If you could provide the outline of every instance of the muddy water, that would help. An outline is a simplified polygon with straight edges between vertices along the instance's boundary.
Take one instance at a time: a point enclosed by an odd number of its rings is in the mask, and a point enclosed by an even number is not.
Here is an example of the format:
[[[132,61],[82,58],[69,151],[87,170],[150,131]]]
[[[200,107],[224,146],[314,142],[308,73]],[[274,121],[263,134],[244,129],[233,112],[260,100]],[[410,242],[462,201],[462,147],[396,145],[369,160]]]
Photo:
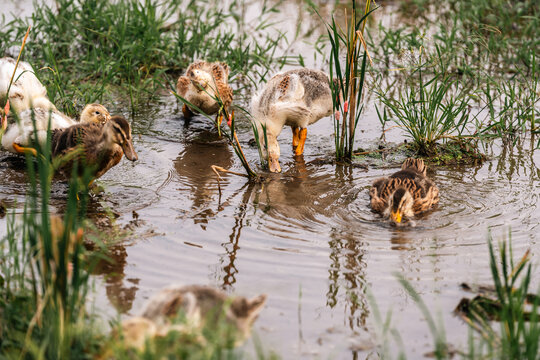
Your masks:
[[[373,180],[398,170],[402,157],[362,161],[359,166],[339,166],[331,163],[333,153],[332,122],[325,118],[309,128],[305,154],[298,160],[292,156],[290,131],[286,128],[281,135],[283,174],[268,175],[264,184],[251,183],[240,177],[226,174],[219,185],[209,165],[217,165],[233,171],[243,172],[231,149],[208,121],[200,116],[186,122],[175,99],[164,96],[161,102],[143,109],[132,118],[139,161],[134,164],[124,160],[100,179],[99,184],[106,190],[93,198],[90,209],[92,216],[100,218],[107,207],[118,214],[114,227],[131,229],[126,239],[113,249],[114,264],[102,264],[95,272],[97,309],[107,317],[136,314],[147,299],[159,289],[172,283],[214,285],[232,293],[253,296],[259,293],[268,293],[268,303],[254,327],[265,347],[288,359],[304,358],[337,359],[365,358],[373,349],[376,331],[367,292],[371,292],[382,312],[392,309],[394,325],[400,332],[410,358],[418,358],[430,349],[431,335],[417,307],[396,280],[396,272],[409,280],[433,311],[443,319],[450,342],[456,346],[465,345],[467,337],[467,326],[451,314],[463,294],[459,289],[460,282],[485,283],[490,280],[486,240],[490,229],[496,240],[505,237],[511,229],[515,255],[531,247],[534,262],[538,263],[540,227],[537,214],[540,207],[540,156],[526,141],[511,149],[498,143],[486,145],[484,150],[491,159],[478,166],[446,167],[431,166],[429,174],[440,188],[441,204],[412,228],[395,229],[370,211],[368,191]],[[26,186],[24,162],[0,153],[0,199],[17,213],[22,211]],[[373,147],[382,133],[374,109],[370,107],[361,120],[357,146],[365,148]],[[257,164],[257,150],[248,144],[251,135],[246,120],[240,122],[240,139],[251,164]],[[65,199],[66,185],[54,184],[52,208],[61,211]],[[386,133],[390,142],[402,141],[403,135],[397,128]],[[6,233],[6,218],[0,220],[0,237]],[[124,108],[106,104],[116,113],[126,113]]]

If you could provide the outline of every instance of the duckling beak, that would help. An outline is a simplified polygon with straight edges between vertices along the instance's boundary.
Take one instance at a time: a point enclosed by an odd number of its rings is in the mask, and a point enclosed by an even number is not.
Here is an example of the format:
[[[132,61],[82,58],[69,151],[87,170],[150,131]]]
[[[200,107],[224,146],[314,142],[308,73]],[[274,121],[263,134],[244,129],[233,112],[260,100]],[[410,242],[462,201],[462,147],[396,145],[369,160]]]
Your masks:
[[[397,212],[391,211],[391,219],[395,221],[397,223],[401,223],[402,218],[402,214],[400,210],[395,211]]]
[[[268,160],[269,164],[269,170],[272,172],[277,173],[281,172],[281,168],[279,162],[279,158],[275,156],[271,155],[270,155]]]
[[[128,160],[133,161],[134,161],[138,160],[138,156],[133,147],[131,140],[127,140],[122,146],[122,147],[124,154]]]

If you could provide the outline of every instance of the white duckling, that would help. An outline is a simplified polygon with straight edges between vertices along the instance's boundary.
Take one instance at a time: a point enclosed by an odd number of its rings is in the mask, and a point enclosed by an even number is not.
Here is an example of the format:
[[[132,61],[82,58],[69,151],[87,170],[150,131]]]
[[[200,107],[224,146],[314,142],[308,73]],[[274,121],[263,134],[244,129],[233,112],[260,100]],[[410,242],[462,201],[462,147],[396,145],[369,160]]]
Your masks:
[[[22,61],[19,62],[13,81],[9,90],[9,96],[7,96],[8,87],[14,71],[15,70],[16,60],[9,57],[0,58],[0,100],[9,98],[11,110],[18,114],[31,108],[39,108],[56,110],[56,107],[50,101],[47,96],[47,90],[42,84],[36,76],[30,64]]]
[[[50,118],[50,130],[65,128],[81,123],[98,123],[103,124],[110,119],[110,114],[104,106],[99,104],[89,104],[82,111],[79,122],[69,117],[57,110],[50,110],[39,107],[21,112],[18,116],[18,121],[13,121],[6,130],[1,142],[2,148],[10,152],[19,153],[23,150],[31,145],[34,134],[34,124],[32,118],[34,118],[37,132],[38,143],[42,146],[46,145],[47,133]]]
[[[253,119],[258,130],[260,143],[264,149],[265,140],[262,125],[266,126],[267,144],[267,150],[262,154],[268,157],[270,172],[281,172],[281,168],[279,163],[280,149],[277,138],[285,125],[291,126],[293,134],[293,150],[296,155],[302,155],[307,134],[307,126],[332,113],[333,104],[328,75],[321,71],[303,68],[292,70],[278,74],[271,78],[262,91],[253,97],[251,106]]]
[[[215,62],[197,61],[188,67],[185,74],[178,79],[177,86],[177,90],[178,94],[208,115],[215,114],[220,110],[220,105],[214,98],[219,97],[227,109],[231,105],[233,97],[233,93],[231,88],[228,83],[229,69],[228,64],[221,62]],[[191,118],[197,110],[189,108],[185,103],[182,109],[183,113],[186,118]]]

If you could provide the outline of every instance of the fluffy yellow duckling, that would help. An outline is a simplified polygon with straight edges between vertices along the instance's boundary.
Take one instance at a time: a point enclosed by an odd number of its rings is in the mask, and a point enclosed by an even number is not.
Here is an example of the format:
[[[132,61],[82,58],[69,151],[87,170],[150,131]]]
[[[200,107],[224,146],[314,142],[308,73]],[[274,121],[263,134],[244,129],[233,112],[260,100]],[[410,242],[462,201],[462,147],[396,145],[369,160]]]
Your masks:
[[[233,97],[233,93],[231,88],[228,84],[229,68],[227,64],[222,62],[217,62],[211,63],[204,61],[198,61],[189,66],[185,74],[178,79],[177,86],[177,93],[185,99],[208,115],[215,114],[220,110],[220,104],[213,98],[219,97],[227,108],[231,105]],[[182,109],[183,113],[186,118],[191,118],[196,110],[189,108],[185,103]]]
[[[47,96],[47,91],[36,76],[30,64],[20,61],[18,66],[9,92],[9,97],[7,94],[9,84],[17,61],[9,57],[0,58],[0,100],[9,98],[11,110],[18,114],[33,107],[47,110],[51,109],[56,111],[56,107],[50,101]]]
[[[250,334],[252,325],[258,316],[266,301],[266,295],[260,295],[250,299],[243,297],[229,297],[222,291],[207,286],[192,285],[188,286],[174,286],[163,289],[146,304],[141,316],[125,320],[122,324],[123,333],[127,334],[124,339],[128,345],[139,347],[143,344],[145,339],[159,335],[164,336],[170,330],[186,331],[205,326],[216,327],[219,320],[225,320],[235,333],[236,344],[241,344]],[[179,312],[183,312],[187,324],[174,324],[175,318]]]
[[[302,155],[307,135],[307,126],[332,113],[333,104],[328,75],[321,71],[303,68],[292,70],[278,74],[271,78],[264,88],[252,98],[251,108],[254,122],[258,129],[260,144],[265,144],[262,126],[266,126],[268,153],[263,154],[268,157],[270,172],[281,172],[281,168],[279,163],[280,149],[277,138],[285,125],[291,126],[293,134],[293,150],[296,155]]]
[[[31,146],[34,134],[34,124],[32,119],[34,118],[37,132],[37,136],[38,142],[41,146],[45,146],[47,135],[47,131],[50,119],[50,130],[70,127],[79,123],[57,110],[50,110],[39,107],[24,111],[18,114],[18,124],[14,119],[8,126],[5,133],[2,138],[2,148],[8,151],[16,153],[24,151],[24,148]],[[110,119],[110,115],[106,108],[99,104],[89,104],[83,110],[80,117],[80,123],[100,123],[103,124]]]
[[[403,164],[401,170],[388,177],[379,179],[374,182],[370,191],[370,200],[372,209],[386,217],[388,217],[396,224],[401,224],[404,218],[411,220],[414,216],[426,211],[439,202],[439,191],[435,184],[426,176],[427,169],[422,159],[417,159],[409,158]]]
[[[105,123],[88,122],[75,125],[65,128],[55,130],[52,135],[52,154],[53,158],[67,154],[73,151],[80,151],[80,154],[63,165],[62,170],[65,177],[70,177],[72,166],[76,160],[79,164],[79,173],[81,176],[85,169],[90,168],[94,179],[98,178],[111,168],[119,163],[124,154],[129,161],[136,161],[138,156],[133,147],[132,140],[131,128],[126,119],[121,116],[113,116],[110,120]]]

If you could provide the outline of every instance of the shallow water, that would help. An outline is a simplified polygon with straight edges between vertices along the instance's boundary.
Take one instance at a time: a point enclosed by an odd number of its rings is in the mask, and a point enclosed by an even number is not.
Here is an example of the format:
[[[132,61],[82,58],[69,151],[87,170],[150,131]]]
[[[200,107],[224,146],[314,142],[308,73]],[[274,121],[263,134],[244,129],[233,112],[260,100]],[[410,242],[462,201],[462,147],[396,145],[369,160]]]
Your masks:
[[[189,121],[184,120],[175,99],[164,95],[161,101],[132,118],[139,161],[134,164],[124,160],[98,181],[105,191],[93,199],[90,210],[93,217],[103,217],[103,209],[108,208],[119,214],[115,225],[133,230],[123,243],[114,247],[115,264],[103,264],[95,271],[97,308],[108,316],[137,314],[146,300],[159,289],[170,284],[209,284],[240,295],[268,294],[267,305],[254,327],[265,348],[274,350],[285,359],[307,358],[336,359],[365,358],[375,341],[376,328],[366,293],[371,292],[382,312],[392,309],[394,325],[400,330],[409,358],[418,358],[431,349],[431,334],[416,305],[396,280],[396,272],[408,279],[431,308],[443,318],[450,342],[459,347],[467,341],[467,326],[451,313],[464,294],[459,288],[459,283],[489,283],[490,275],[486,242],[490,229],[495,239],[506,237],[511,228],[514,252],[518,256],[531,249],[534,263],[538,263],[540,228],[537,213],[540,206],[540,154],[531,150],[527,141],[511,150],[497,143],[484,147],[489,160],[480,166],[430,167],[429,175],[439,187],[441,199],[438,207],[410,228],[394,228],[370,211],[368,190],[372,182],[397,170],[403,159],[367,160],[360,166],[340,166],[332,164],[333,144],[331,119],[324,119],[309,128],[305,154],[300,160],[291,156],[291,131],[285,128],[280,138],[283,173],[272,175],[262,184],[249,183],[244,177],[225,175],[219,186],[210,166],[217,165],[240,173],[242,169],[232,150],[208,121],[199,116]],[[22,212],[26,186],[24,163],[0,153],[0,199],[17,212]],[[370,107],[361,120],[357,146],[372,149],[382,133],[374,108]],[[247,144],[251,136],[248,123],[240,123],[240,139],[250,163],[257,164],[257,150]],[[62,210],[67,186],[55,184],[51,202],[54,209]],[[387,132],[387,140],[395,142],[404,139],[398,128]],[[0,220],[0,237],[6,233],[6,218]]]

